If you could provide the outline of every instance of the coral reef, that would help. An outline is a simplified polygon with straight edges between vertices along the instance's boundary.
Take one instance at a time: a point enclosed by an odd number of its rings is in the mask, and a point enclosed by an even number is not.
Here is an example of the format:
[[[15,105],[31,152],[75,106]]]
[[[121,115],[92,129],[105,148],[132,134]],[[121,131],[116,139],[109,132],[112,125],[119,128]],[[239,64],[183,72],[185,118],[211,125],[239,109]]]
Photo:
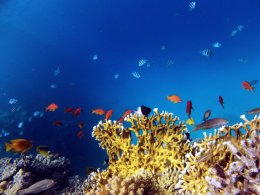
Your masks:
[[[52,179],[56,183],[54,187],[46,191],[51,194],[72,194],[76,192],[76,194],[85,194],[83,193],[85,186],[83,180],[76,176],[72,176],[72,171],[70,165],[70,161],[64,157],[60,157],[56,155],[52,155],[44,156],[39,154],[35,156],[31,155],[25,156],[24,154],[17,158],[4,158],[0,159],[0,194],[10,194],[15,195],[19,193],[19,190],[26,188],[35,183],[43,179]]]
[[[107,151],[109,159],[109,165],[106,170],[99,171],[91,173],[86,182],[86,194],[170,194],[260,194],[260,172],[259,166],[260,148],[259,143],[260,117],[255,117],[253,120],[249,121],[243,116],[244,123],[221,127],[213,135],[204,133],[204,139],[199,142],[192,143],[188,140],[184,139],[187,132],[186,126],[170,113],[164,112],[160,113],[155,109],[154,114],[149,117],[132,114],[128,115],[124,120],[130,124],[124,125],[115,121],[113,122],[105,120],[94,127],[92,135],[100,142],[100,146]],[[137,137],[137,143],[133,144],[133,137]]]

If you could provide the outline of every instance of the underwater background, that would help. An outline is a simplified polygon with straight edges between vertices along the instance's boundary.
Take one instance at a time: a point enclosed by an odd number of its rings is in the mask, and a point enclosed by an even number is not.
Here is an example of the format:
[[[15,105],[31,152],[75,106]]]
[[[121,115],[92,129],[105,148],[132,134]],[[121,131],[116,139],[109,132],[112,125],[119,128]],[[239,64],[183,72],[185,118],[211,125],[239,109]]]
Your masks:
[[[260,85],[256,83],[254,92],[243,89],[241,82],[259,80],[260,64],[260,0],[240,0],[196,1],[196,6],[191,10],[189,1],[152,0],[148,1],[118,0],[80,0],[76,1],[60,0],[42,0],[30,1],[0,0],[0,105],[1,157],[17,155],[12,153],[6,153],[4,143],[12,139],[21,138],[33,140],[34,148],[28,153],[35,153],[35,147],[39,145],[46,145],[54,152],[69,158],[78,174],[85,176],[87,167],[102,167],[106,154],[91,135],[93,126],[105,117],[91,114],[91,110],[97,108],[114,109],[112,120],[117,120],[126,109],[136,110],[138,106],[142,105],[172,112],[182,120],[187,121],[186,102],[192,99],[193,107],[192,115],[196,124],[202,122],[204,112],[210,108],[212,112],[211,117],[225,117],[231,125],[242,120],[238,117],[253,108],[259,107]],[[84,110],[76,117],[64,112],[66,107],[78,107]],[[182,102],[175,104],[167,100],[167,95],[175,94],[181,97]],[[45,112],[45,108],[51,103],[56,103],[60,107],[54,112]],[[76,134],[79,130],[78,124],[81,120],[85,123],[83,137],[79,138]],[[191,132],[192,140],[203,136],[202,131]],[[213,56],[205,56],[201,51],[206,49],[213,51]],[[220,95],[224,100],[224,110],[217,100]],[[62,120],[63,126],[52,125],[55,120]],[[221,43],[220,47],[214,47],[213,43]],[[145,64],[140,66],[140,60],[146,60]],[[16,99],[16,103],[9,103],[10,99]],[[193,126],[188,126],[189,130],[193,130]],[[139,76],[135,77],[134,72]]]

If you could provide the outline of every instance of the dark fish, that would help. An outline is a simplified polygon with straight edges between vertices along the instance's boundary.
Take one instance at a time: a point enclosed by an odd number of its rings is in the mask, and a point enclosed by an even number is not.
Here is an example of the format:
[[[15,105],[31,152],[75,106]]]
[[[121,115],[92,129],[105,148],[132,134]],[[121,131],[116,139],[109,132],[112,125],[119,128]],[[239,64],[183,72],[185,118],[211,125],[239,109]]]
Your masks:
[[[214,119],[210,119],[198,125],[196,125],[194,131],[202,129],[207,130],[205,129],[210,129],[219,127],[220,126],[225,125],[229,122],[226,119],[222,118],[212,118]]]
[[[43,191],[47,190],[51,188],[55,185],[56,182],[54,180],[50,179],[45,179],[37,182],[25,189],[19,190],[18,195],[33,194],[39,193]]]
[[[191,141],[192,140],[190,136],[190,133],[189,132],[185,132],[182,139],[183,141],[187,141],[187,140]]]
[[[204,114],[203,121],[209,120],[207,119],[209,118],[211,114],[211,110],[209,108],[207,111],[206,110]]]
[[[253,109],[247,112],[249,114],[260,114],[260,108],[257,108]]]
[[[103,165],[109,165],[109,159],[104,159]]]
[[[219,96],[219,102],[221,105],[223,109],[224,107],[224,101],[222,97],[223,96]]]
[[[147,107],[143,105],[141,107],[141,111],[143,115],[147,117],[151,111],[151,108]]]

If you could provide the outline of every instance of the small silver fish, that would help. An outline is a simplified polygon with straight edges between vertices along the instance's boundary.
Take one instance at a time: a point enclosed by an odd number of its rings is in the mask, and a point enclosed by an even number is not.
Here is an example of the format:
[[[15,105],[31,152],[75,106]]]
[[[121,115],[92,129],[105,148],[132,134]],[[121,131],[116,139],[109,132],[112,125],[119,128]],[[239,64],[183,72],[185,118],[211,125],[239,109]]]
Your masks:
[[[247,112],[249,114],[260,114],[260,108],[257,108],[253,109]]]
[[[215,128],[219,127],[220,126],[225,125],[229,122],[226,119],[222,118],[215,118],[207,120],[206,121],[198,125],[196,125],[193,131],[200,130],[200,129],[203,130]]]
[[[192,2],[190,2],[188,6],[189,7],[189,11],[190,11],[194,10],[196,6],[196,2],[194,1]]]
[[[50,179],[46,179],[39,181],[35,183],[27,188],[20,190],[19,189],[18,195],[33,194],[34,194],[44,191],[53,187],[56,183],[54,180]]]

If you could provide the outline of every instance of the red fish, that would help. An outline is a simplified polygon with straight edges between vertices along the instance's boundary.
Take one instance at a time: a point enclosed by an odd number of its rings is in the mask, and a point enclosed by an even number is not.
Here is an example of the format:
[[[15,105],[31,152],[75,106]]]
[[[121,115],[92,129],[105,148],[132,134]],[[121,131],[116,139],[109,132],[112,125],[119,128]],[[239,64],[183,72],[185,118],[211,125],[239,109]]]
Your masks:
[[[118,122],[121,123],[123,122],[125,117],[131,113],[132,113],[132,110],[126,110],[122,116],[118,119]]]
[[[69,113],[73,113],[74,112],[74,108],[70,107],[69,107],[65,109],[65,112]]]
[[[105,114],[105,110],[103,109],[99,109],[101,108],[97,109],[93,109],[92,111],[92,114],[102,115]]]
[[[192,101],[188,100],[190,101],[187,101],[186,112],[188,114],[188,118],[190,118],[191,112],[192,108],[193,109],[192,105]]]
[[[242,83],[242,87],[246,90],[248,90],[254,92],[254,85],[259,81],[256,80],[254,80],[250,82],[246,81],[243,81]]]
[[[76,134],[79,139],[81,139],[84,135],[84,134],[83,130],[81,130],[76,133]]]
[[[82,108],[78,108],[74,110],[73,113],[74,116],[78,116],[82,111]]]
[[[78,126],[81,130],[84,126],[84,122],[79,122],[78,125]]]
[[[46,108],[45,111],[52,111],[52,112],[58,109],[58,105],[54,103],[49,104]]]
[[[63,125],[62,121],[58,120],[57,120],[53,122],[53,125],[58,126],[62,126]]]
[[[209,108],[204,114],[203,120],[205,121],[209,118],[211,114],[211,110]]]
[[[222,97],[223,96],[219,96],[219,102],[221,105],[223,109],[224,107],[224,101]]]
[[[112,109],[111,109],[107,111],[105,115],[105,119],[108,120],[112,117],[113,111]]]

